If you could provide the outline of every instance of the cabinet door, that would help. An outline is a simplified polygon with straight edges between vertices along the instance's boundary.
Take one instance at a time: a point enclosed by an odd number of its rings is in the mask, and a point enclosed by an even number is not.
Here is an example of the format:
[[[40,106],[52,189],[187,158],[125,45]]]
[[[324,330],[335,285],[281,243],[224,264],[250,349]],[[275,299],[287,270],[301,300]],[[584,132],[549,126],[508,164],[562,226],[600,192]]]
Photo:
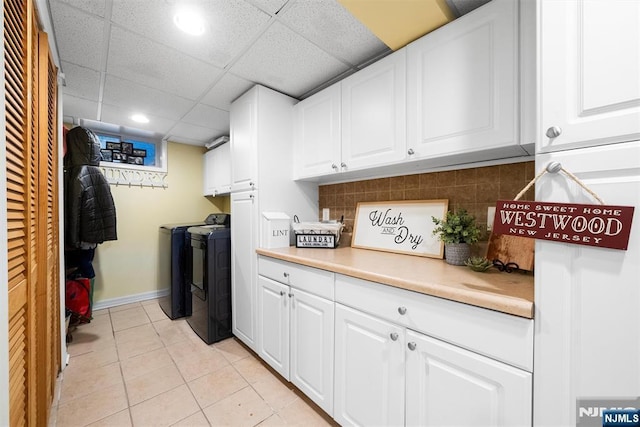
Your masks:
[[[518,93],[518,2],[511,0],[495,0],[410,44],[407,48],[408,148],[414,152],[412,158],[426,158],[466,153],[508,146],[519,145],[517,121],[519,108]],[[524,150],[516,147],[520,154],[525,154]]]
[[[334,303],[329,300],[315,296],[297,289],[292,289],[290,341],[291,351],[290,380],[303,392],[329,415],[333,415],[334,319]]]
[[[231,198],[231,210],[234,216],[231,222],[232,258],[232,304],[233,334],[256,352],[256,305],[257,257],[255,252],[257,231],[257,191],[246,191],[248,192],[232,193]]]
[[[406,53],[404,49],[394,53],[341,81],[342,95],[342,155],[341,170],[346,171],[392,163],[405,158],[406,136]]]
[[[230,120],[231,138],[230,142],[231,160],[231,175],[232,179],[231,186],[233,191],[239,191],[251,189],[256,185],[257,173],[257,86],[239,98],[231,104],[230,115]]]
[[[506,426],[530,426],[532,421],[532,381],[531,374],[521,370],[427,336],[407,330],[406,391],[406,426]]]
[[[335,380],[334,419],[343,426],[350,425],[368,426],[377,425],[399,426],[404,424],[404,394],[405,358],[404,330],[395,325],[336,303],[335,370]]]
[[[596,0],[592,1],[539,1],[540,30],[539,34],[541,77],[540,98],[541,124],[537,141],[538,152],[545,152],[636,140],[640,138],[640,2],[624,0]],[[552,132],[555,126],[560,133],[555,139]]]
[[[206,152],[203,156],[203,192],[204,196],[209,196],[214,194],[215,185],[213,176],[214,166],[215,161],[214,156],[213,150],[211,150]]]
[[[260,357],[276,370],[281,375],[289,381],[289,316],[290,294],[289,287],[262,276],[258,276],[258,329],[259,339],[257,340]]]
[[[341,161],[340,107],[341,103],[341,97],[340,84],[335,84],[295,105],[294,140],[296,178],[320,176],[337,172]]]
[[[228,194],[231,189],[231,173],[230,150],[230,143],[226,143],[212,150],[214,153],[213,168],[213,184],[214,190],[213,195]]]

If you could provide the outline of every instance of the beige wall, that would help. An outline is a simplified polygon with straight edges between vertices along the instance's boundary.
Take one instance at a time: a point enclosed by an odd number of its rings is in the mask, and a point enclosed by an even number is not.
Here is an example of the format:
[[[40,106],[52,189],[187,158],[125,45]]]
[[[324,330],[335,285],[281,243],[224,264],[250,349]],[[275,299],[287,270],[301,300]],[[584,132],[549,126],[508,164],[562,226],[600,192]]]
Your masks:
[[[159,226],[163,224],[196,221],[201,221],[211,212],[229,212],[229,197],[206,198],[202,195],[203,171],[203,148],[184,144],[168,143],[168,174],[166,180],[169,188],[133,187],[112,185],[111,190],[115,202],[117,214],[118,241],[104,243],[98,246],[94,263],[96,274],[94,289],[94,303],[160,290],[157,283],[158,260]]]

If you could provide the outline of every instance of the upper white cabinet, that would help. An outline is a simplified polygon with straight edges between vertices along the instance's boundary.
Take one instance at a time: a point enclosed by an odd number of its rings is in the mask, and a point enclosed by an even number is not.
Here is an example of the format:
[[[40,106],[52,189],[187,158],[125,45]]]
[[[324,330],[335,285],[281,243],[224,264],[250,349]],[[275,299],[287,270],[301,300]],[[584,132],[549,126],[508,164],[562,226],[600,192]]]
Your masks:
[[[296,177],[301,178],[325,175],[338,171],[341,160],[341,129],[340,125],[341,95],[340,84],[335,84],[295,105],[294,134],[294,145],[296,164]]]
[[[640,139],[640,2],[624,0],[604,1],[538,1],[540,21],[539,30],[541,84],[540,99],[541,123],[539,130],[537,152],[545,152],[629,141]]]
[[[521,103],[534,101],[520,98],[520,45],[525,46],[525,40],[519,38],[519,2],[512,0],[494,0],[466,15],[412,43],[407,48],[407,115],[408,119],[407,146],[411,160],[474,153],[484,154],[479,160],[528,154],[521,144],[534,144],[533,136],[521,135]],[[523,50],[523,55],[536,53]]]
[[[342,99],[342,153],[340,167],[343,172],[392,163],[405,158],[406,134],[406,52],[403,48],[341,81]]]
[[[204,196],[214,196],[231,193],[231,175],[230,152],[230,144],[226,143],[204,153]]]
[[[392,54],[320,92],[302,101],[295,106],[295,116],[296,178],[316,177],[394,163],[405,158],[406,128],[406,52],[402,50]]]

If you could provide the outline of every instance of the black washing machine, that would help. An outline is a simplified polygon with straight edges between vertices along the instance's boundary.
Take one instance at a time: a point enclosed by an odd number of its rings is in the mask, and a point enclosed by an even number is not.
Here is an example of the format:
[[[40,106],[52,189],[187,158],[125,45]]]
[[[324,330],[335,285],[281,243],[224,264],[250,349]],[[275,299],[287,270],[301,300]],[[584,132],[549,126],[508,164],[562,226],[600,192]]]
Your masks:
[[[188,238],[191,249],[191,272],[189,279],[191,294],[192,314],[186,321],[204,342],[211,344],[232,336],[231,327],[231,255],[230,214],[217,214],[212,224],[195,227],[191,227],[187,229]]]

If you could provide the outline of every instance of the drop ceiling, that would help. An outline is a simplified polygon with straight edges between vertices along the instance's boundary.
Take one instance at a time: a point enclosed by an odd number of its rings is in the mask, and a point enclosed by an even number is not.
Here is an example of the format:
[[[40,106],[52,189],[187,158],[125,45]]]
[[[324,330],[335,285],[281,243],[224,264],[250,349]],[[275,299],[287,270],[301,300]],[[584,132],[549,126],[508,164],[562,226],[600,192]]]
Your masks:
[[[58,59],[63,77],[63,114],[65,123],[104,123],[131,130],[136,129],[150,137],[188,144],[201,145],[229,132],[229,110],[231,102],[251,87],[258,83],[298,99],[302,99],[389,54],[392,50],[374,34],[381,27],[369,24],[372,31],[335,0],[47,0]],[[196,8],[206,21],[205,35],[197,37],[183,33],[172,23],[175,9],[185,4]],[[467,13],[490,0],[447,0],[452,18]],[[130,115],[143,112],[151,120],[146,125],[132,122]],[[419,2],[443,2],[439,0],[379,0],[401,5]],[[395,20],[392,24],[402,30],[402,22]]]

